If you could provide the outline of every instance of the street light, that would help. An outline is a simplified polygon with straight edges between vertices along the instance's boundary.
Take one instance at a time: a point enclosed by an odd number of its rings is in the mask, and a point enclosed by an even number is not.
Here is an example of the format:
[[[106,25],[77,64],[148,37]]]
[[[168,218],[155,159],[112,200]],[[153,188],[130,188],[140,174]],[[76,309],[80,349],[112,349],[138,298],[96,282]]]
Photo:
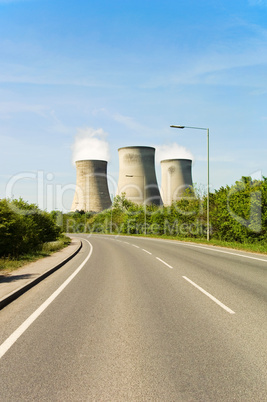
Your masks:
[[[169,126],[172,128],[185,129],[183,128],[194,129],[203,130],[207,131],[207,241],[209,241],[210,236],[209,217],[209,128],[194,127],[179,125],[173,125]]]

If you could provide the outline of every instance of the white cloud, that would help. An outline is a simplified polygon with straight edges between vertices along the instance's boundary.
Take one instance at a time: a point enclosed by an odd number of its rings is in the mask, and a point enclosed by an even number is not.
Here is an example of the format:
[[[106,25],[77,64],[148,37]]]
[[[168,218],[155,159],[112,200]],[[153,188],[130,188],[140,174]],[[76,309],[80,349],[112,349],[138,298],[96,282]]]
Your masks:
[[[100,109],[94,110],[93,114],[96,115],[102,114],[126,127],[127,128],[131,130],[142,131],[147,130],[147,127],[144,126],[135,121],[133,117],[125,116],[119,113],[113,113],[109,112],[106,108],[102,108]]]
[[[13,149],[20,148],[21,144],[21,141],[18,139],[10,136],[4,135],[0,135],[0,138],[1,148],[6,150],[7,149]]]
[[[50,127],[49,131],[53,133],[59,133],[65,135],[72,135],[73,131],[73,129],[71,126],[67,125],[57,117],[56,112],[53,110],[52,109],[49,113],[48,117],[51,121],[52,119],[52,124]]]
[[[118,122],[130,129],[133,130],[140,130],[144,129],[144,127],[135,121],[132,117],[126,116],[124,116],[118,113],[117,113],[113,115],[113,119]]]
[[[45,106],[36,104],[36,105],[31,104],[27,104],[16,102],[0,102],[0,114],[1,118],[10,118],[12,114],[23,113],[31,113],[45,117],[46,116],[49,109]]]
[[[168,72],[153,73],[142,86],[142,88],[158,88],[173,85],[221,85],[261,87],[265,82],[253,72],[253,68],[261,67],[265,68],[267,64],[267,55],[266,51],[267,41],[267,30],[265,24],[259,24],[251,23],[241,18],[235,17],[231,21],[224,29],[227,34],[222,40],[212,44],[208,44],[205,50],[200,53],[196,52],[192,52],[185,54],[173,68],[169,68]],[[258,5],[267,5],[267,0],[259,2]],[[235,38],[236,32],[239,31],[239,36]]]
[[[249,67],[253,67],[267,64],[266,44],[259,44],[255,44],[255,49],[244,49],[243,51],[235,52],[230,49],[221,52],[219,51],[207,53],[204,58],[198,59],[193,68],[186,70],[182,74],[178,74],[176,77],[172,77],[175,83],[187,83],[191,84],[198,83],[203,83],[203,79],[207,80],[211,79],[211,83],[216,81],[216,75],[223,73],[231,74],[234,70],[238,70]],[[247,81],[243,82],[247,85]],[[267,33],[265,30],[265,36]]]

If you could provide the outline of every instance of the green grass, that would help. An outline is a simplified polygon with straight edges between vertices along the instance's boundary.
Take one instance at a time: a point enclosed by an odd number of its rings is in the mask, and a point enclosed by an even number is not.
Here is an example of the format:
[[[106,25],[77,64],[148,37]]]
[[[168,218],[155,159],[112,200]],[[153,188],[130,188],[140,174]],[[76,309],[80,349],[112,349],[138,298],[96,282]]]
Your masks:
[[[70,244],[71,240],[69,237],[63,235],[56,241],[44,243],[41,250],[35,252],[30,254],[23,255],[18,258],[0,258],[0,271],[10,272],[19,268],[31,262],[33,262],[50,255],[53,253],[62,249]]]

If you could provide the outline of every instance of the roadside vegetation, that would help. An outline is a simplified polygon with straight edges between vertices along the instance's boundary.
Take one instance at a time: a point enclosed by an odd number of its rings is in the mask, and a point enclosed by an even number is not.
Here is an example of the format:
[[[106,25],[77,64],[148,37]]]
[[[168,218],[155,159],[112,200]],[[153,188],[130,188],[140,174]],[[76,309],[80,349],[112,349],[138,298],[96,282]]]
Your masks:
[[[184,194],[180,201],[175,202],[169,207],[148,206],[138,205],[126,199],[124,195],[115,197],[112,208],[99,213],[78,211],[64,214],[58,211],[46,212],[39,210],[36,205],[27,203],[21,199],[12,201],[4,199],[0,200],[0,272],[15,269],[27,263],[48,255],[67,246],[71,240],[62,233],[100,233],[107,234],[156,237],[203,243],[207,243],[207,197],[195,189],[193,194],[189,192]],[[210,245],[228,247],[262,253],[267,253],[267,177],[257,182],[249,177],[243,177],[235,185],[223,187],[210,194]]]
[[[3,198],[0,202],[0,272],[4,270],[9,271],[17,268],[27,263],[51,254],[53,252],[61,249],[70,243],[70,239],[62,234],[62,228],[56,223],[56,212],[49,213],[39,210],[36,205],[27,203],[21,199],[9,201]]]
[[[207,196],[200,194],[196,189],[193,194],[188,193],[179,201],[175,202],[169,207],[146,206],[134,204],[123,196],[116,196],[111,209],[98,213],[86,213],[82,211],[65,214],[60,217],[64,232],[85,233],[100,233],[160,237],[205,243],[207,232]],[[210,194],[210,244],[258,252],[267,253],[267,177],[259,181],[253,180],[249,177],[242,177],[235,185],[223,187]]]

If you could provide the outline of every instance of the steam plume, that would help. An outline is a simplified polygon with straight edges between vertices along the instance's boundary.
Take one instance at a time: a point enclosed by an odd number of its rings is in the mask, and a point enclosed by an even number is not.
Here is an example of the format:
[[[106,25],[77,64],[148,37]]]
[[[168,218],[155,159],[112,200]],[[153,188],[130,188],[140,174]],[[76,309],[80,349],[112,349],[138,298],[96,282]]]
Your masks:
[[[171,143],[173,144],[164,145],[160,145],[155,147],[156,149],[156,161],[158,164],[161,160],[170,159],[189,159],[194,160],[194,158],[193,154],[189,150],[184,147],[179,145],[176,143]]]
[[[82,129],[78,129],[72,148],[72,163],[75,164],[75,161],[80,160],[92,159],[93,160],[102,160],[109,161],[110,155],[109,145],[106,140],[107,134],[101,129],[96,129],[88,127]]]

